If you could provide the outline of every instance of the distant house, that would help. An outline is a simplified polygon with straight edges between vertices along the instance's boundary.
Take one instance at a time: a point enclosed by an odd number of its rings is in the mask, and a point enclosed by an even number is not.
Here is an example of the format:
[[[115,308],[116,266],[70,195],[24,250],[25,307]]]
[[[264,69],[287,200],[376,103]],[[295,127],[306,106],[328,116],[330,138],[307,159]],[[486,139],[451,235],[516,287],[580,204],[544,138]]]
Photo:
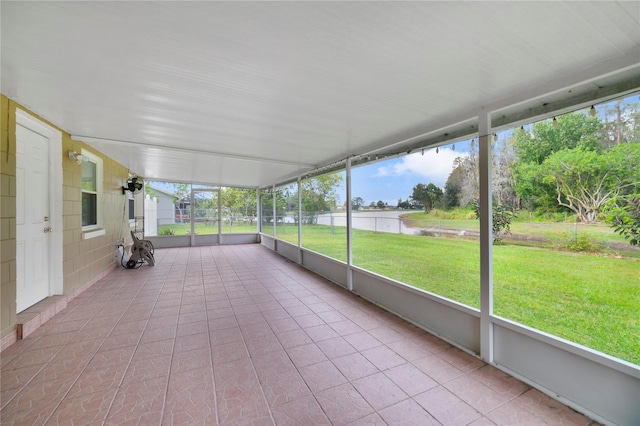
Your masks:
[[[174,224],[176,215],[175,212],[175,202],[176,198],[175,195],[169,192],[150,186],[152,193],[150,193],[151,197],[156,197],[158,205],[157,214],[157,219],[158,225]]]

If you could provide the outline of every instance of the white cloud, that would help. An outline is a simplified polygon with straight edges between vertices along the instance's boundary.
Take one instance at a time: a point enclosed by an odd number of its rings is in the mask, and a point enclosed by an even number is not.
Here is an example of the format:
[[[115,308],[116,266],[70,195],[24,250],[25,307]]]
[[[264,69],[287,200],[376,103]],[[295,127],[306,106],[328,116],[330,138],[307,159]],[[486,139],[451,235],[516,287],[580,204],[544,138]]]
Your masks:
[[[447,179],[453,168],[454,160],[459,157],[467,156],[467,154],[453,151],[449,148],[441,148],[437,154],[434,148],[425,151],[423,156],[421,152],[417,152],[403,157],[391,164],[378,168],[375,177],[388,177],[393,176],[416,175],[423,177],[426,183],[433,183],[443,188]]]

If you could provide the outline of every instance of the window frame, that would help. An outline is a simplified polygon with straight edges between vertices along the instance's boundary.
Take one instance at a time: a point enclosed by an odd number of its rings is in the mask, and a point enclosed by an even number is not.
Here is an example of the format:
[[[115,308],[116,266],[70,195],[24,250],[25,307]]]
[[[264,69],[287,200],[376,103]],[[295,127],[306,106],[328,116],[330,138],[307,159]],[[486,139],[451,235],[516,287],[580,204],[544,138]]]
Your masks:
[[[96,194],[96,224],[87,225],[83,225],[82,228],[83,239],[88,239],[107,234],[106,231],[103,227],[103,182],[104,178],[103,169],[103,162],[102,158],[91,152],[83,148],[81,151],[81,155],[87,158],[89,162],[95,163],[96,169],[96,191],[90,191],[83,189],[81,183],[81,196],[83,193]]]
[[[135,226],[136,219],[135,214],[135,203],[136,205],[135,199],[133,195],[134,194],[130,192],[126,202],[127,202],[128,206],[128,219],[130,226]]]

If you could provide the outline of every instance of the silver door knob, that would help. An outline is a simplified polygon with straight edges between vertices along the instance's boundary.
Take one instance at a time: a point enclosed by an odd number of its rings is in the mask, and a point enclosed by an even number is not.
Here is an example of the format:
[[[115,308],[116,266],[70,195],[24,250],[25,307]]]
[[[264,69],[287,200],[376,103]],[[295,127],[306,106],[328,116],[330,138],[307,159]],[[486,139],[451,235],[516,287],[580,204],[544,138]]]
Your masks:
[[[44,229],[44,233],[49,233],[53,232],[53,229],[50,227],[45,227]]]

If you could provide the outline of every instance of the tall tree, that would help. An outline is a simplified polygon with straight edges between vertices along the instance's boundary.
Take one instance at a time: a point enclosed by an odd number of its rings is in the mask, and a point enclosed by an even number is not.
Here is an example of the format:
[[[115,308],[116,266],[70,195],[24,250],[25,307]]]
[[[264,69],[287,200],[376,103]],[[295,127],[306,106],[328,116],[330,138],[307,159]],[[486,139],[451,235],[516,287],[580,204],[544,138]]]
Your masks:
[[[240,217],[246,217],[251,225],[253,223],[253,219],[257,214],[257,205],[256,190],[230,187],[226,187],[221,189],[221,199],[222,205],[226,208],[229,219],[232,222]]]
[[[603,117],[603,125],[601,142],[603,149],[609,149],[614,146],[623,143],[628,143],[640,140],[640,110],[637,103],[624,103],[621,99],[604,110]]]
[[[567,113],[557,117],[555,124],[550,119],[534,123],[531,132],[514,131],[515,147],[519,162],[541,164],[550,155],[563,149],[581,147],[591,150],[598,150],[600,146],[599,130],[603,127],[598,117],[592,117],[580,112]]]
[[[273,213],[273,190],[270,188],[261,190],[261,199],[262,219],[263,223],[269,223],[274,222]],[[276,192],[276,216],[279,217],[282,215],[285,210],[285,206],[286,202],[284,198]]]
[[[411,198],[408,199],[404,201],[403,202],[400,198],[398,205],[398,209],[409,210],[417,210],[421,208],[422,204],[418,202],[417,202]]]
[[[455,168],[460,168],[463,174],[458,199],[460,207],[467,207],[473,205],[474,201],[478,199],[479,195],[479,178],[478,155],[477,145],[475,140],[471,140],[470,149],[467,156],[457,158],[454,163]]]
[[[465,173],[462,167],[456,165],[451,172],[445,184],[444,195],[444,209],[452,209],[460,206],[460,197],[461,189],[464,184]]]
[[[295,224],[297,223],[298,217],[298,185],[296,181],[287,185],[282,186],[277,189],[277,198],[281,199],[281,202],[283,206],[281,211],[278,212],[279,219],[284,220],[284,216],[285,217],[293,215]]]
[[[331,173],[302,180],[301,184],[302,196],[302,207],[305,223],[315,223],[316,219],[318,213],[331,211],[336,208],[340,201],[338,190],[341,186],[343,179],[341,174],[337,173]]]
[[[359,197],[356,197],[352,199],[351,204],[353,210],[357,210],[361,208],[361,207],[365,205],[365,202],[363,198]]]
[[[443,191],[433,183],[430,183],[426,185],[422,184],[418,184],[413,188],[413,192],[411,196],[412,199],[422,204],[426,213],[430,212],[433,208],[437,207],[440,203],[443,195]]]
[[[294,221],[297,222],[297,183],[291,183],[293,184],[286,185],[276,188],[276,221],[283,222],[287,216],[289,211],[294,213]]]
[[[183,183],[171,183],[172,191],[174,195],[174,204],[178,211],[180,223],[184,223],[184,218],[190,214],[190,201],[191,185]]]
[[[580,147],[588,151],[599,152],[601,147],[599,133],[603,125],[597,117],[591,117],[583,113],[575,112],[557,117],[555,124],[549,120],[534,123],[531,132],[522,132],[516,129],[513,134],[515,151],[518,159],[513,164],[514,187],[517,195],[523,199],[529,208],[539,208],[550,211],[558,211],[564,207],[557,202],[556,186],[541,173],[540,167],[547,158],[553,154],[562,150]]]
[[[558,204],[572,210],[582,222],[589,223],[595,222],[603,206],[611,199],[630,189],[640,188],[640,143],[617,145],[606,153],[601,153],[581,147],[561,150],[549,156],[540,167],[544,183],[554,187]]]
[[[519,198],[516,193],[514,187],[514,179],[512,166],[517,160],[513,138],[503,138],[494,143],[492,148],[492,193],[493,199],[496,204],[515,211],[520,208]]]

